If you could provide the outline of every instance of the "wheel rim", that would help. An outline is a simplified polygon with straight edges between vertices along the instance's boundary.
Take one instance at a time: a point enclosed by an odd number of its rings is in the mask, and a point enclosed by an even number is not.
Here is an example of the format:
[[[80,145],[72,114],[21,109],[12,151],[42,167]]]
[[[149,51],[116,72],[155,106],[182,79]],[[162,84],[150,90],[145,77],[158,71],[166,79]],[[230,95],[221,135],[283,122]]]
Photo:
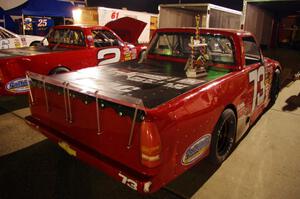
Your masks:
[[[232,131],[233,117],[232,119],[231,117],[224,121],[219,131],[218,132],[217,150],[218,157],[219,156],[223,156],[227,154],[230,150],[232,146],[233,142],[233,138],[232,137],[233,133]]]

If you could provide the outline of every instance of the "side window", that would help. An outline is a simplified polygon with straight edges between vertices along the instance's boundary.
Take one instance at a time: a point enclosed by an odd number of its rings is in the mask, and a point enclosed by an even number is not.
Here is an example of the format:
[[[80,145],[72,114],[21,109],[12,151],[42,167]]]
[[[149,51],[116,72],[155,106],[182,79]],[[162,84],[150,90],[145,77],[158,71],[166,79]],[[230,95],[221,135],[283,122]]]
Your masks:
[[[261,62],[261,56],[260,51],[253,37],[245,37],[243,38],[243,42],[245,57],[245,61],[246,65],[249,65]]]
[[[114,34],[107,30],[94,30],[93,29],[92,34],[94,41],[94,46],[97,47],[102,47],[115,46],[119,46],[119,41],[117,37]]]
[[[76,30],[71,30],[68,35],[69,36],[68,38],[68,42],[66,43],[73,45],[77,45],[81,46],[85,45],[84,38],[82,31]]]
[[[0,30],[0,39],[5,39],[6,38],[5,35],[4,35],[2,30]]]
[[[10,33],[3,30],[0,30],[0,38],[3,39],[15,38],[15,36],[11,34]]]
[[[85,44],[85,40],[83,32],[80,30],[59,29],[58,29],[53,31],[52,31],[48,38],[47,38],[50,43],[58,43],[70,45],[84,46]]]

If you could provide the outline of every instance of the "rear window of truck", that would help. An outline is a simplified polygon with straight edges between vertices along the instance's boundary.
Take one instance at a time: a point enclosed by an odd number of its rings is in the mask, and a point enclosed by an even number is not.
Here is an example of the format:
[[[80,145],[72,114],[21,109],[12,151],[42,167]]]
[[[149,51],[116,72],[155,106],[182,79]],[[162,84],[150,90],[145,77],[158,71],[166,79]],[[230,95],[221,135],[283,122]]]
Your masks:
[[[177,58],[181,58],[188,59],[191,55],[192,49],[190,45],[191,37],[195,37],[195,35],[190,33],[178,33],[168,32],[166,33],[160,33],[154,38],[149,51],[149,54],[172,57]],[[200,36],[200,38],[205,45],[202,47],[206,49],[205,50],[210,62],[215,63],[219,63],[223,64],[234,65],[235,62],[233,49],[234,49],[233,43],[231,39],[222,35],[205,34]],[[201,55],[196,49],[194,52],[196,57]]]
[[[261,62],[261,54],[258,46],[255,41],[253,37],[243,37],[243,44],[245,57],[245,61],[246,65],[249,65]]]

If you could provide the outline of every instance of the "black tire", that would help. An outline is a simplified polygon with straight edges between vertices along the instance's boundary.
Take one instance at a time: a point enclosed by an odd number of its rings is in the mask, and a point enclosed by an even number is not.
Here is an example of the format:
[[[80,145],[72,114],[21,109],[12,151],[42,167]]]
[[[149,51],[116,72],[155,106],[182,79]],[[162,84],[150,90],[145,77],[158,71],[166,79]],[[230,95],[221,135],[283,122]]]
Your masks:
[[[52,69],[49,73],[49,75],[61,74],[62,73],[70,72],[70,69],[69,69],[65,67],[59,67]]]
[[[35,41],[31,43],[30,46],[41,46],[42,45],[41,42],[37,41]]]
[[[276,69],[274,73],[272,83],[270,95],[270,105],[273,105],[278,97],[278,96],[280,89],[280,70],[278,69]]]
[[[231,109],[228,109],[224,110],[219,119],[215,127],[214,131],[212,135],[212,139],[210,149],[210,155],[209,157],[211,162],[216,165],[219,165],[229,156],[233,149],[235,141],[236,129],[236,116],[233,110]]]

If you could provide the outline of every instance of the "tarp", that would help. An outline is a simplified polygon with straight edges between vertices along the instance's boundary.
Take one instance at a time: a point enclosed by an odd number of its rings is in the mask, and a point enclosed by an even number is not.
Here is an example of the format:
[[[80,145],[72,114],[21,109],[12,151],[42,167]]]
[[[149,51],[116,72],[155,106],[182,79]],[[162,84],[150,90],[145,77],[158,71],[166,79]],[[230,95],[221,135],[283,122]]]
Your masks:
[[[32,16],[39,16],[60,17],[72,17],[72,10],[74,6],[71,2],[67,2],[60,0],[28,0],[28,1],[20,6],[10,10],[7,10],[6,13],[10,15],[16,15],[21,16],[23,13],[23,15]]]

